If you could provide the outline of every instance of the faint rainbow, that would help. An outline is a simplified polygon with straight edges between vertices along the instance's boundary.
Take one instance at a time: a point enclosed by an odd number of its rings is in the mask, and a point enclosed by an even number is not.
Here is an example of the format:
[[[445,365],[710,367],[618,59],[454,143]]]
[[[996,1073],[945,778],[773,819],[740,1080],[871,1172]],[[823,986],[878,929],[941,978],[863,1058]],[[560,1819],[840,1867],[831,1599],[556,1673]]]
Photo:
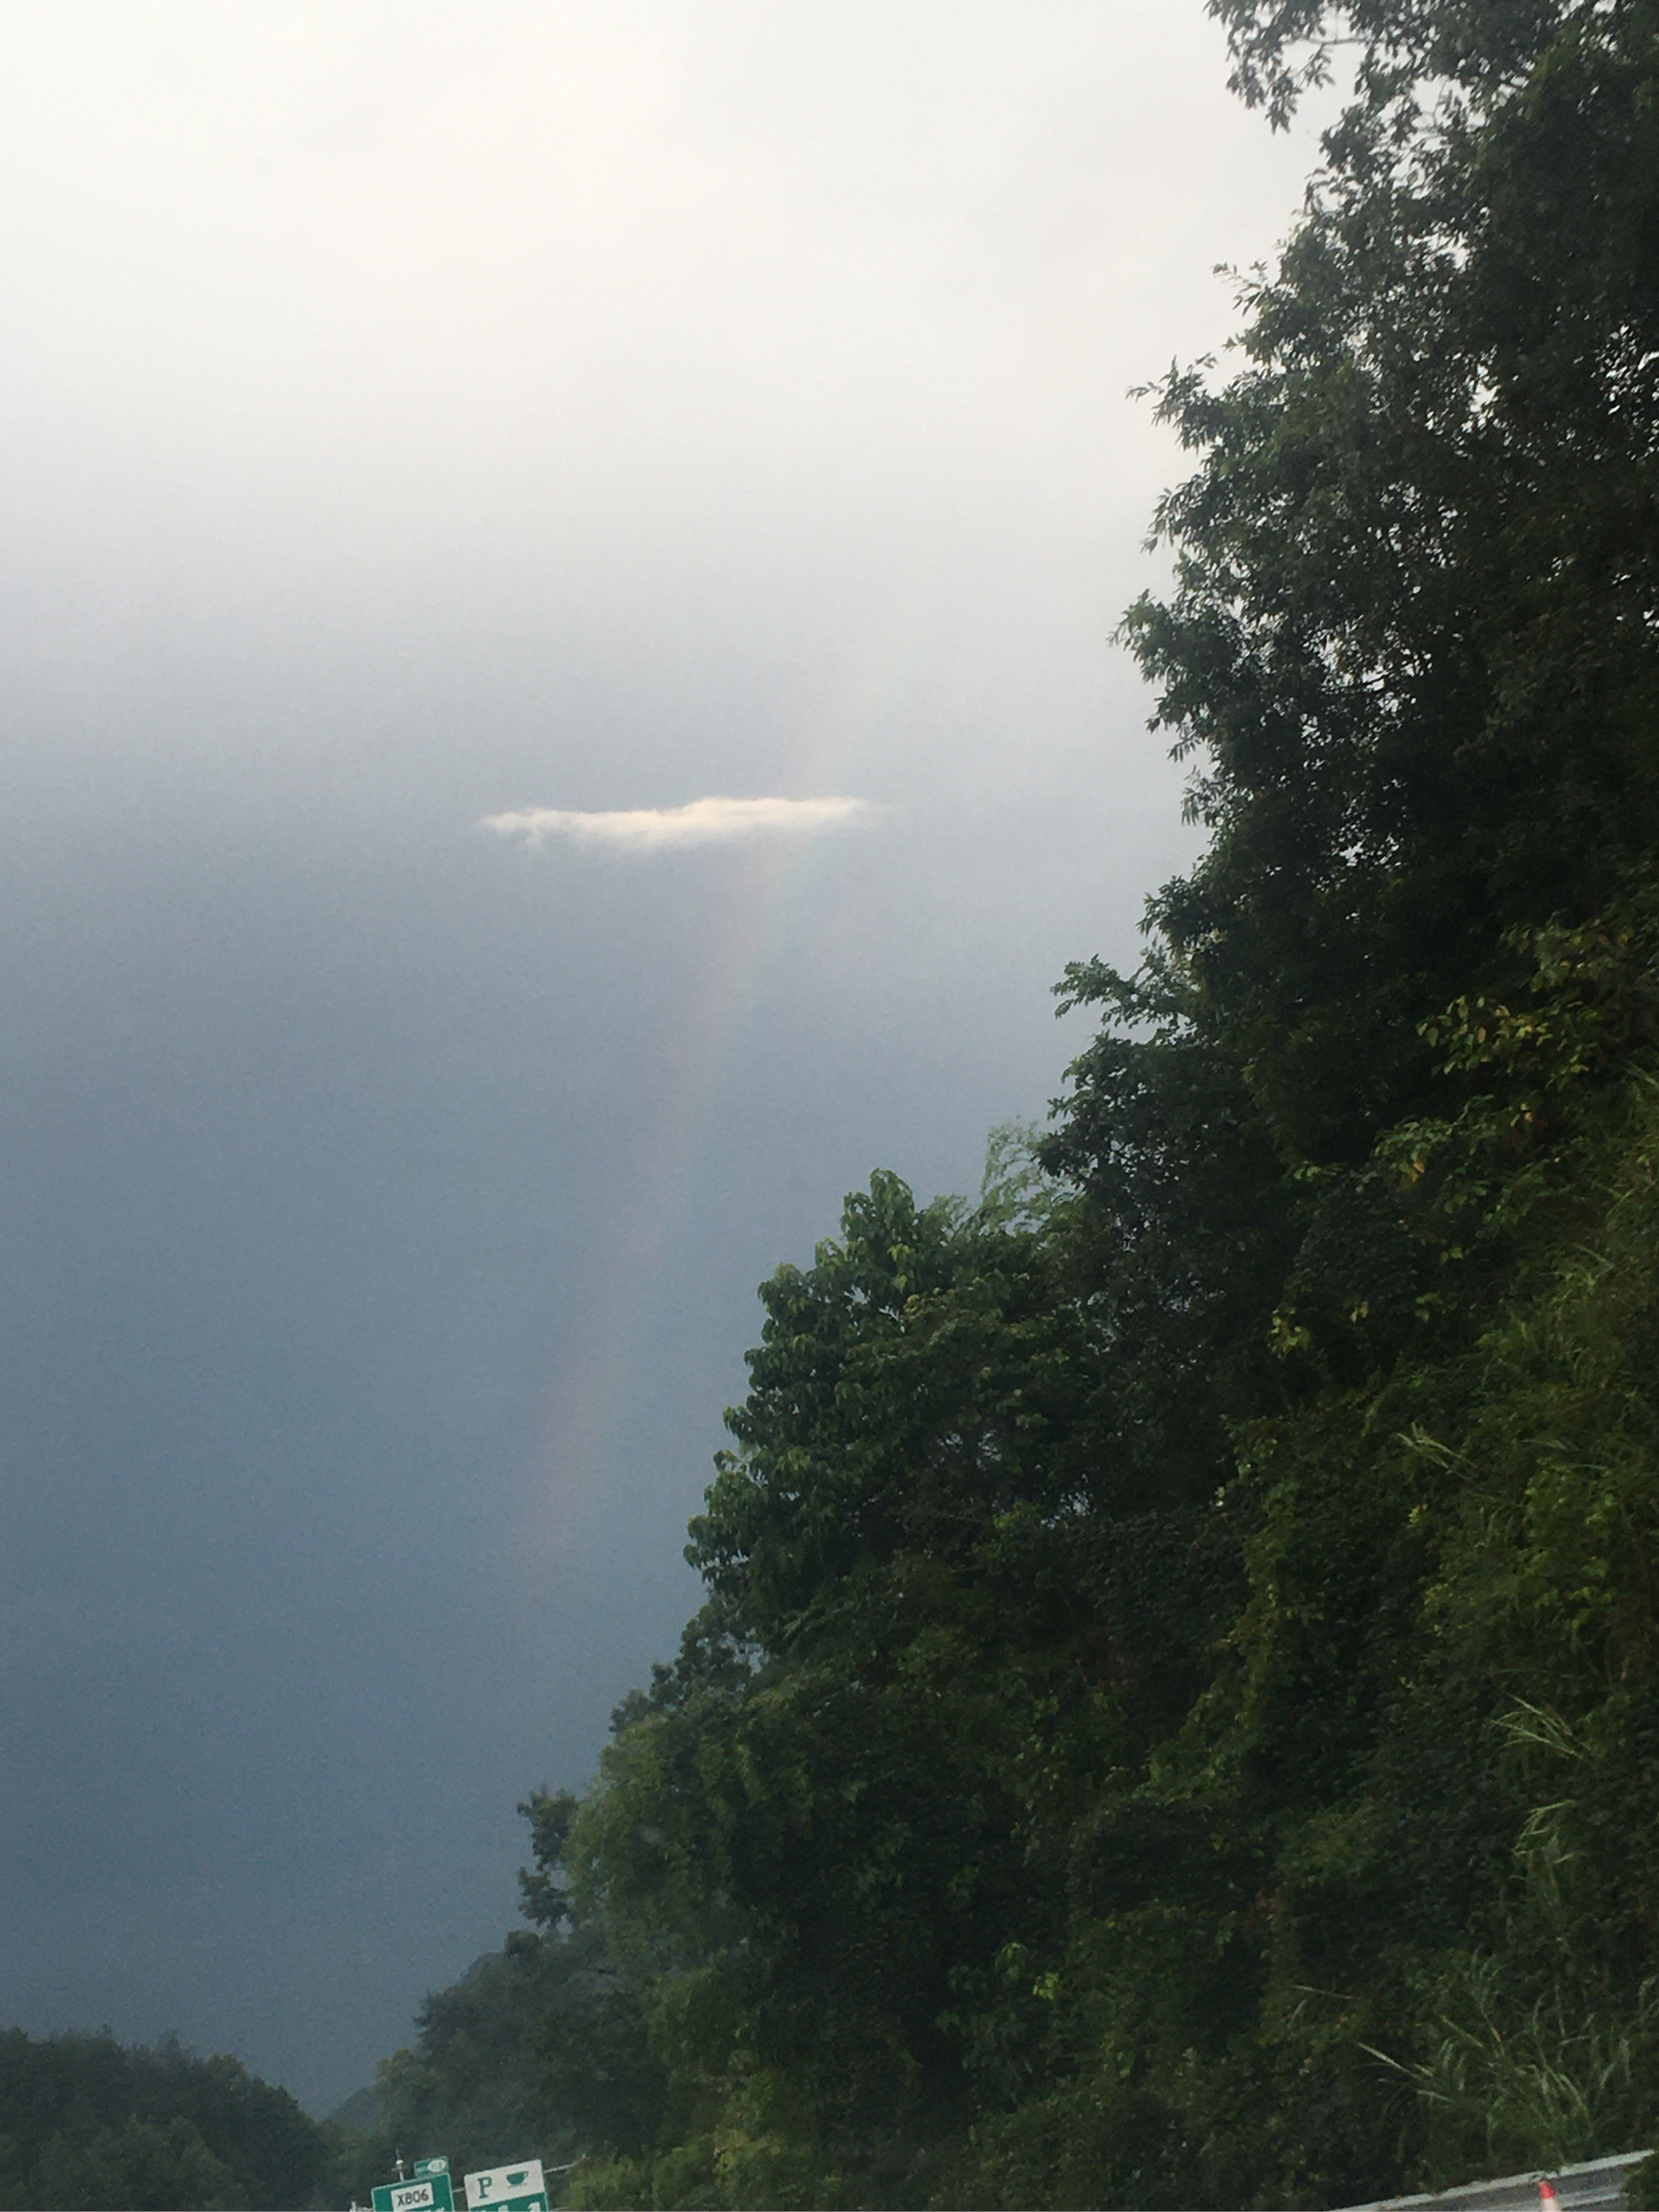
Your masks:
[[[582,1326],[566,1347],[558,1377],[547,1394],[541,1438],[526,1476],[523,1536],[532,1557],[575,1563],[589,1547],[593,1518],[658,1314],[672,1287],[671,1267],[697,1164],[729,1079],[733,1042],[787,940],[801,890],[817,866],[818,839],[787,837],[750,848],[742,857],[747,891],[736,920],[711,950],[665,1055],[664,1108],[635,1152],[629,1202],[611,1229],[606,1264]],[[804,793],[845,790],[902,702],[903,679],[890,652],[870,650],[847,668],[834,697],[802,732],[795,783]]]

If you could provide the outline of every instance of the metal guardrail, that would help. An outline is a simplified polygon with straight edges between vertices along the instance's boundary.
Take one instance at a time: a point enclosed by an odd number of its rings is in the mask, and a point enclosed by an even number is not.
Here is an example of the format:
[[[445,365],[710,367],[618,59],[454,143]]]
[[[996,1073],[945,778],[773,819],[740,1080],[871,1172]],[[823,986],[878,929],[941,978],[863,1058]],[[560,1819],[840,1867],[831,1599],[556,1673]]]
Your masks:
[[[1621,2205],[1625,2176],[1650,2154],[1640,2149],[1549,2171],[1544,2169],[1463,2185],[1443,2191],[1381,2200],[1367,2205],[1338,2208],[1338,2212],[1418,2212],[1418,2208],[1446,2208],[1446,2212],[1534,2212],[1542,2202],[1540,2185],[1549,2184],[1560,2212],[1607,2212]]]

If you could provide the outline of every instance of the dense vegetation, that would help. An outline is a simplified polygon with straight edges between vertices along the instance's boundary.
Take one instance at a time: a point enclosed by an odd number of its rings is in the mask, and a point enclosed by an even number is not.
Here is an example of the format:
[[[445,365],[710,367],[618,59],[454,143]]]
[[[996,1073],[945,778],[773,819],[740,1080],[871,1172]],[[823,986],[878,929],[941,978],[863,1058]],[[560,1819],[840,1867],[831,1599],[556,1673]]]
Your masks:
[[[764,1336],[689,1551],[708,1588],[678,1658],[623,1706],[592,1794],[533,1800],[538,1954],[579,1963],[538,2031],[544,2090],[584,2153],[567,2201],[593,2205],[1327,2203],[1639,2144],[1659,2123],[1659,5],[1627,0],[1211,0],[1232,37],[1237,89],[1281,120],[1340,44],[1354,88],[1282,263],[1245,284],[1239,366],[1173,372],[1155,398],[1195,463],[1156,518],[1175,576],[1126,620],[1209,837],[1202,860],[1152,900],[1141,971],[1080,964],[1064,988],[1102,1020],[1035,1155],[1005,1139],[980,1203],[921,1205],[890,1175],[848,1200],[839,1237],[764,1286]]]
[[[526,2157],[540,2157],[555,2165],[574,2154],[544,2087],[539,2040],[544,2023],[574,1982],[580,1990],[592,1939],[548,1944],[526,1930],[510,1934],[501,1951],[482,1958],[453,1985],[428,1996],[417,2016],[417,2042],[380,2063],[374,2087],[359,2092],[332,2115],[338,2152],[330,2179],[337,2202],[368,2203],[371,2189],[394,2178],[396,2159],[444,2154],[456,2177]]]
[[[173,2041],[153,2049],[123,2047],[110,2035],[59,2035],[38,2040],[14,2029],[0,2033],[0,2208],[128,2208],[133,2212],[164,2208],[293,2208],[312,2204],[326,2180],[330,2151],[326,2132],[305,2115],[289,2093],[253,2078],[232,2057],[198,2058]]]

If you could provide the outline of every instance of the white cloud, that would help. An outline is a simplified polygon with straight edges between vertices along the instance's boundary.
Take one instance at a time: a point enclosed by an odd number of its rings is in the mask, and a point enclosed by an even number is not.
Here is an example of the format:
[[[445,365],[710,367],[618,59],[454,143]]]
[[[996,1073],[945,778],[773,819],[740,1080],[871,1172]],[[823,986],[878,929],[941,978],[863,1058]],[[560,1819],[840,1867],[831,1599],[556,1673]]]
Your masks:
[[[709,796],[678,807],[606,811],[580,811],[537,807],[484,817],[480,826],[504,836],[519,836],[530,845],[539,845],[550,836],[641,852],[785,834],[796,835],[844,826],[871,813],[866,801],[841,796],[798,799],[774,797],[743,799]]]

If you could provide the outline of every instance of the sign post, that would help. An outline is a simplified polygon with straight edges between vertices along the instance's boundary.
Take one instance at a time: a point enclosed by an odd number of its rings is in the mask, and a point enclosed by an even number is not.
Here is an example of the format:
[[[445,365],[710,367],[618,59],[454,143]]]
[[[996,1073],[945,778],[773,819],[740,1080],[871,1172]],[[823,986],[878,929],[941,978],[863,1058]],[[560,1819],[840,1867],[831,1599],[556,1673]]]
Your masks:
[[[528,2160],[514,2166],[466,2174],[465,2180],[467,2212],[549,2212],[549,2202],[541,2160]]]

